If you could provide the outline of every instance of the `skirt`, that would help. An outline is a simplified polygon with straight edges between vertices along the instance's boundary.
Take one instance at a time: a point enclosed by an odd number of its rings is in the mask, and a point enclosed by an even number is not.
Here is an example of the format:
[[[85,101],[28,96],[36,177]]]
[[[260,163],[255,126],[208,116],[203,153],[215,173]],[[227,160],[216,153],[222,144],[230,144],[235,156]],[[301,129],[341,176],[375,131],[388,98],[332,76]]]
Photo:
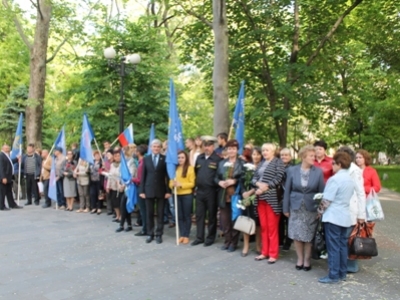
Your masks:
[[[70,179],[66,177],[64,177],[63,181],[63,185],[64,197],[67,198],[75,198],[77,195],[76,187],[76,183],[75,179]]]
[[[307,210],[304,201],[303,201],[299,210],[290,210],[288,234],[290,238],[296,241],[305,242],[310,242],[313,240],[318,222],[317,218],[318,212],[311,212]]]

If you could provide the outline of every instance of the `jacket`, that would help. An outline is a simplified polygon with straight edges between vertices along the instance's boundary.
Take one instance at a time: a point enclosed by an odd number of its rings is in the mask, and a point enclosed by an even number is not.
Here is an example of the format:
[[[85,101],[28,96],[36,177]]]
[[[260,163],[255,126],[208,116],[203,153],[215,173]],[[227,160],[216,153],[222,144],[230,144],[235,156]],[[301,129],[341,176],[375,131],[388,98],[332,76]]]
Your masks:
[[[42,160],[39,154],[35,153],[34,154],[36,166],[35,164],[35,178],[40,176],[41,172],[42,164]],[[26,170],[25,166],[27,155],[28,154],[26,154],[22,156],[21,164],[22,174],[26,175]]]
[[[254,205],[257,206],[259,201],[266,201],[272,208],[276,214],[281,213],[282,211],[282,205],[279,204],[278,197],[277,188],[281,185],[284,177],[285,171],[285,167],[283,162],[278,158],[274,157],[269,163],[264,172],[261,178],[258,173],[258,169],[263,165],[260,163],[257,168],[254,175],[253,182],[257,182],[259,181],[268,184],[269,188],[266,192],[257,197],[255,201],[254,200]]]
[[[381,189],[381,185],[379,177],[375,169],[369,166],[366,166],[363,171],[364,185],[364,187],[366,195],[370,194],[372,187],[377,194]]]
[[[354,180],[355,188],[353,195],[350,200],[350,213],[353,226],[357,223],[357,219],[366,219],[366,198],[364,188],[364,181],[362,171],[357,165],[352,162],[350,168],[348,169],[350,177]]]
[[[324,181],[323,173],[321,169],[317,167],[313,166],[310,169],[310,173],[308,182],[307,186],[303,189],[301,182],[301,164],[299,164],[289,168],[287,171],[287,175],[286,179],[284,196],[283,203],[283,212],[288,213],[292,210],[299,210],[301,206],[303,199],[307,210],[311,212],[317,212],[317,206],[313,198],[315,194],[323,192],[325,186]]]
[[[171,192],[168,185],[169,181],[166,164],[166,159],[164,155],[159,154],[158,162],[156,167],[154,167],[152,155],[149,155],[144,158],[142,174],[139,189],[139,194],[144,193],[147,199],[153,199],[155,198],[160,199],[164,199],[166,194]]]
[[[244,175],[245,170],[244,166],[245,162],[241,159],[238,157],[235,162],[235,164],[233,168],[232,176],[230,176],[229,179],[235,179],[236,181],[235,185],[233,187],[236,192],[236,188],[239,186],[241,187],[243,186],[242,182]],[[218,186],[219,181],[222,181],[228,179],[228,178],[226,178],[227,167],[223,167],[228,161],[229,163],[229,159],[225,159],[219,162],[217,171],[215,175],[214,181]],[[219,188],[217,200],[221,208],[225,207],[226,200],[224,199],[223,198],[225,194],[226,189]],[[239,189],[239,193],[241,194],[240,187]]]
[[[195,184],[195,174],[194,169],[192,166],[188,166],[186,177],[182,177],[182,173],[183,169],[182,167],[178,166],[176,172],[176,181],[180,183],[182,185],[181,187],[177,187],[177,195],[189,195],[193,193],[193,191]],[[169,186],[172,191],[173,187],[173,180],[170,180]]]

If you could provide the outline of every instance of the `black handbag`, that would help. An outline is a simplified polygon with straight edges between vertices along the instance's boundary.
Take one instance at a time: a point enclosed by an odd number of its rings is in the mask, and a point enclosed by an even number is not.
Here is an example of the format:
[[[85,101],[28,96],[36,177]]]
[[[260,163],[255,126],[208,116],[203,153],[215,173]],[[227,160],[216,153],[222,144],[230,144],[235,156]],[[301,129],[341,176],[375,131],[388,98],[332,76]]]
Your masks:
[[[357,234],[352,243],[349,249],[349,254],[351,255],[364,256],[369,256],[373,257],[378,255],[377,245],[375,239],[371,237],[361,237],[360,234],[360,225],[358,228]]]
[[[324,233],[322,223],[322,221],[320,219],[315,221],[319,222],[318,223],[312,244],[312,258],[315,259],[320,259],[321,252],[326,250],[326,246]]]

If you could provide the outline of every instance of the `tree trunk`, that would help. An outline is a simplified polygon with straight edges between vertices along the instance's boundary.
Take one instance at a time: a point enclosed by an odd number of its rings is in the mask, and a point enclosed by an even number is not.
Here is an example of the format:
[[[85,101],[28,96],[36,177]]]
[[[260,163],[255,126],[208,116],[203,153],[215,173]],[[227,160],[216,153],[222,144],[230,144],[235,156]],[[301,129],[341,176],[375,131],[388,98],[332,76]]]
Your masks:
[[[26,108],[26,131],[27,143],[33,143],[40,147],[42,142],[42,125],[44,106],[46,75],[46,63],[51,13],[52,12],[51,3],[47,0],[39,0],[37,8],[37,17],[34,40],[32,47],[30,50],[30,79],[28,99],[28,104]]]
[[[228,48],[228,31],[226,11],[226,0],[213,0],[213,20],[214,44],[214,57],[213,80],[214,115],[214,135],[223,132],[228,133],[230,125],[229,122],[229,105],[228,82],[229,67]]]

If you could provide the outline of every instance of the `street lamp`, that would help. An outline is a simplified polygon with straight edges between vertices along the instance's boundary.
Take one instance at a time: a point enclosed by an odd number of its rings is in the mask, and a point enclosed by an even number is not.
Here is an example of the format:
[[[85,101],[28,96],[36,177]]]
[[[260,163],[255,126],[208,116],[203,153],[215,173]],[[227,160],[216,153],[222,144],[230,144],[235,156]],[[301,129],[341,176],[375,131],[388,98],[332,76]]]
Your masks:
[[[358,119],[358,136],[359,142],[358,140],[359,148],[360,150],[362,147],[361,134],[363,130],[363,123],[361,119]]]
[[[124,78],[130,73],[136,69],[137,64],[139,64],[141,60],[140,54],[129,54],[125,56],[122,56],[119,60],[115,60],[116,56],[116,52],[113,47],[109,47],[104,50],[104,56],[108,61],[108,65],[114,69],[118,72],[121,78],[120,83],[120,100],[118,108],[119,110],[119,129],[120,133],[124,131],[124,112],[126,107],[124,99]]]

